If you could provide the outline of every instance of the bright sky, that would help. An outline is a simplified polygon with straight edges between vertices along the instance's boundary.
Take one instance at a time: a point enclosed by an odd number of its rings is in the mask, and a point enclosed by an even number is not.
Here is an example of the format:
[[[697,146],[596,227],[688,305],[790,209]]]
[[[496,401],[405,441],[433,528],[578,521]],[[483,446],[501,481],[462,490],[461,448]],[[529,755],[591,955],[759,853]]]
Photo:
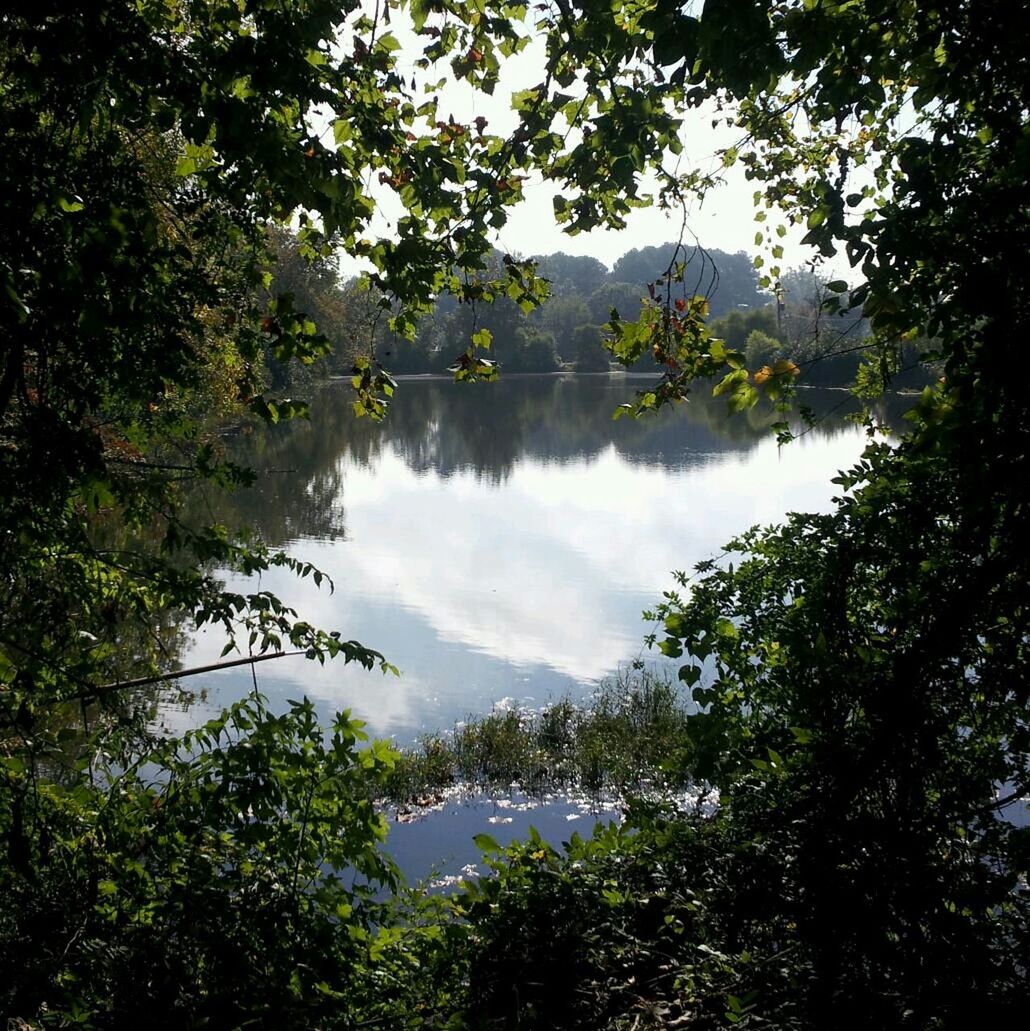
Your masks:
[[[665,212],[656,207],[632,211],[624,231],[597,230],[571,237],[554,221],[552,203],[556,188],[537,175],[524,184],[525,201],[512,211],[508,224],[496,234],[495,246],[520,257],[558,252],[596,257],[610,267],[626,251],[678,239],[683,216],[681,211]],[[724,185],[687,212],[687,242],[693,234],[706,248],[757,255],[752,195],[755,187],[746,181],[740,164],[726,171]],[[486,117],[490,132],[505,136],[518,125],[510,106],[511,93],[536,85],[544,78],[544,52],[541,40],[503,64],[500,84],[492,97],[474,90],[466,83],[451,83],[443,89],[440,116],[453,116],[459,122],[471,122],[478,116]],[[714,152],[738,142],[738,131],[721,125],[713,130],[711,108],[704,107],[685,113],[681,137],[685,149],[676,161],[683,172],[696,167],[710,173],[722,164]],[[403,46],[398,55],[398,66],[405,76],[415,71],[414,60],[419,52],[418,39],[405,24],[403,14],[393,13],[390,29]],[[783,270],[815,258],[815,250],[799,243],[806,230],[788,226],[786,236],[778,242],[784,245]],[[373,228],[379,233],[387,231],[388,219],[400,213],[400,206],[389,189],[372,187],[385,215]],[[344,276],[358,273],[364,266],[345,256],[340,265]],[[437,79],[452,75],[449,64],[442,62],[431,70],[430,78]]]

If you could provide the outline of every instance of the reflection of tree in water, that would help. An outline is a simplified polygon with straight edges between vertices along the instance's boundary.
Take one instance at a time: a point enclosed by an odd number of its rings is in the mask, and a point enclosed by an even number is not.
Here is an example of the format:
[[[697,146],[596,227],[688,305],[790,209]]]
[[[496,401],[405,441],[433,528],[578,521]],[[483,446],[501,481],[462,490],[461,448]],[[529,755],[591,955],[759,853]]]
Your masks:
[[[613,413],[644,381],[616,376],[513,376],[494,384],[460,385],[445,379],[402,380],[387,420],[380,425],[353,417],[347,384],[331,384],[313,402],[311,420],[252,430],[231,443],[233,458],[259,471],[256,486],[228,496],[218,491],[196,497],[197,514],[232,527],[250,526],[272,546],[300,537],[332,538],[345,536],[346,466],[374,467],[384,453],[396,453],[412,471],[448,478],[460,471],[488,484],[503,484],[521,459],[561,464],[592,459],[611,447],[626,461],[677,470],[709,462],[713,456],[735,452],[744,455],[768,437],[777,413],[761,405],[742,416],[729,418],[724,401],[700,395],[660,417],[613,420]],[[854,431],[846,417],[857,409],[856,402],[844,391],[806,390],[800,398],[819,418],[810,435],[829,437]],[[883,422],[897,429],[910,398],[891,398],[878,414]]]

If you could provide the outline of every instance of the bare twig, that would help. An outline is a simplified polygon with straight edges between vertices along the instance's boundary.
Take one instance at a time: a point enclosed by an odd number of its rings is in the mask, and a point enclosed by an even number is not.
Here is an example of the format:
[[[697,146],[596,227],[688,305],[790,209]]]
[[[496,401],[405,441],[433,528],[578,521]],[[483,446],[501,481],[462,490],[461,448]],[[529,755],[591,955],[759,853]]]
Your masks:
[[[104,694],[118,690],[131,689],[156,683],[176,680],[201,674],[284,657],[306,655],[305,649],[288,652],[277,652],[254,656],[249,656],[166,673],[135,678],[95,687],[92,691],[72,696],[76,698],[97,698]]]

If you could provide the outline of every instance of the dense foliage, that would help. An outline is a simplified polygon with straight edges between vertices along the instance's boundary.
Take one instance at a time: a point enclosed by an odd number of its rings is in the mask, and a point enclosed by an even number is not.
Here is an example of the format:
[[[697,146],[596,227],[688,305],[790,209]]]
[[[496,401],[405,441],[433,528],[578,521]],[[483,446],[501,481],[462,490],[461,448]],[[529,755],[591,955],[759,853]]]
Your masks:
[[[385,837],[385,820],[364,796],[370,775],[380,779],[391,758],[381,745],[356,753],[360,726],[339,716],[327,741],[309,702],[294,704],[288,714],[273,717],[256,696],[179,740],[158,745],[126,770],[113,769],[99,756],[84,783],[45,780],[37,785],[30,819],[47,834],[24,854],[11,853],[0,936],[5,974],[4,1007],[9,1014],[36,1013],[49,1002],[49,1022],[154,1027],[235,1026],[256,1018],[271,1025],[317,1020],[319,1002],[347,991],[351,1007],[375,1009],[376,1001],[361,973],[387,937],[371,885],[395,885],[393,866],[376,847]],[[345,921],[350,933],[339,934],[339,921]],[[20,772],[9,760],[8,778]]]
[[[1028,403],[1018,364],[1028,325],[1030,31],[1019,5],[1003,0],[706,0],[699,10],[663,0],[557,0],[537,6],[416,0],[405,6],[421,48],[414,81],[398,67],[392,3],[363,12],[355,0],[112,0],[77,11],[50,0],[13,1],[0,14],[3,251],[0,260],[0,827],[6,859],[0,873],[1,1009],[32,1026],[303,1026],[408,1025],[936,1027],[1017,1020],[1025,1011],[1027,834],[1010,818],[1030,786],[1027,665]],[[527,312],[546,295],[530,264],[489,250],[530,170],[559,184],[554,215],[572,231],[624,224],[652,171],[666,204],[707,193],[719,174],[663,169],[681,151],[684,111],[700,108],[740,133],[721,161],[742,166],[755,187],[759,286],[776,291],[788,221],[825,256],[846,259],[855,281],[830,280],[820,306],[830,318],[860,307],[874,338],[856,384],[869,397],[914,359],[940,370],[898,444],[872,440],[833,513],[747,534],[663,603],[657,645],[677,656],[698,709],[685,728],[684,774],[721,792],[716,815],[639,812],[634,833],[609,831],[561,856],[537,840],[497,858],[497,874],[456,899],[448,921],[424,901],[402,920],[383,910],[342,871],[391,884],[360,770],[381,778],[394,759],[382,747],[356,754],[356,727],[342,716],[326,743],[305,705],[274,717],[254,698],[182,742],[153,743],[117,685],[159,668],[169,612],[222,627],[231,647],[382,662],[362,646],[305,624],[268,592],[228,593],[209,572],[213,564],[253,573],[275,563],[321,578],[302,561],[180,518],[179,480],[200,477],[231,486],[249,475],[222,458],[202,415],[221,405],[276,420],[300,410],[295,401],[261,393],[267,351],[278,363],[317,361],[328,343],[295,294],[270,293],[269,231],[296,220],[301,255],[318,263],[337,245],[369,260],[372,305],[402,338],[448,293],[471,339],[451,365],[459,381],[496,376],[485,306],[501,296]],[[800,365],[787,355],[755,369],[707,325],[706,254],[678,250],[648,288],[637,318],[612,318],[608,346],[624,365],[652,356],[662,373],[626,410],[653,411],[707,380],[739,411],[766,395],[787,399]],[[542,79],[512,96],[520,125],[506,138],[440,115],[431,70],[442,58],[472,87],[493,91],[503,58],[525,50],[532,32],[547,37]],[[355,412],[381,418],[395,385],[371,352],[354,363]],[[373,178],[404,210],[389,233],[374,235]],[[534,327],[518,346],[554,356],[546,330]]]

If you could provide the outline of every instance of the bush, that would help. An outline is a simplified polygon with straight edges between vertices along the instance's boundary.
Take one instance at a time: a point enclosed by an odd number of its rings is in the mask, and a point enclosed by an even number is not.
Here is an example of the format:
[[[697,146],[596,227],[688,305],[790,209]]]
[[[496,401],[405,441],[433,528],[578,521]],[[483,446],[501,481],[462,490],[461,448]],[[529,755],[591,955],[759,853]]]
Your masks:
[[[45,1026],[132,1027],[347,1026],[381,1005],[370,985],[370,970],[404,936],[387,928],[390,918],[372,888],[397,888],[398,872],[381,848],[387,824],[368,799],[368,782],[381,782],[394,756],[381,742],[359,752],[360,726],[341,714],[327,736],[306,699],[281,716],[269,714],[261,700],[249,697],[181,739],[162,743],[127,768],[90,766],[92,776],[67,789],[50,782],[37,792],[18,764],[0,763],[0,833],[18,856],[18,864],[0,870],[0,1014],[32,1020],[46,1013]],[[23,836],[27,825],[45,829],[30,845]]]
[[[679,770],[687,717],[681,692],[673,682],[645,670],[622,674],[605,681],[585,707],[564,698],[538,712],[507,710],[469,718],[448,736],[433,735],[424,737],[417,748],[401,752],[380,791],[383,800],[414,804],[458,783],[473,787],[507,788],[514,782],[531,791],[580,788],[595,792],[621,792],[654,786],[681,787],[685,782]]]
[[[572,335],[571,345],[576,371],[581,372],[608,372],[610,368],[610,360],[608,352],[604,349],[600,327],[588,324],[577,326]]]
[[[746,357],[747,367],[752,370],[758,369],[767,364],[771,364],[777,359],[784,356],[785,347],[781,341],[761,330],[754,330],[748,335],[746,343]]]

